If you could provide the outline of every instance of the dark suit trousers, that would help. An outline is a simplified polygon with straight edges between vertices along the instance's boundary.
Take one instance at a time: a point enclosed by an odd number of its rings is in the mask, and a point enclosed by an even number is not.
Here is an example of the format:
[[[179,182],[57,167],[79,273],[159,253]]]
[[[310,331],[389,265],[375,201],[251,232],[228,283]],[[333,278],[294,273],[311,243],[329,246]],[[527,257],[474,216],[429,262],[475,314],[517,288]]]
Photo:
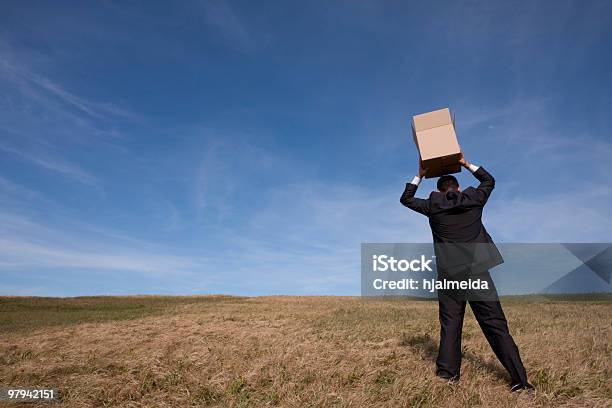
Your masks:
[[[458,379],[460,375],[461,357],[461,338],[463,322],[466,305],[468,301],[473,312],[488,342],[499,360],[510,375],[513,384],[517,383],[526,384],[527,380],[526,372],[521,360],[518,348],[510,334],[505,316],[499,301],[489,300],[466,300],[438,290],[439,306],[439,317],[441,328],[440,344],[438,357],[436,362],[437,374],[447,378],[454,377]]]

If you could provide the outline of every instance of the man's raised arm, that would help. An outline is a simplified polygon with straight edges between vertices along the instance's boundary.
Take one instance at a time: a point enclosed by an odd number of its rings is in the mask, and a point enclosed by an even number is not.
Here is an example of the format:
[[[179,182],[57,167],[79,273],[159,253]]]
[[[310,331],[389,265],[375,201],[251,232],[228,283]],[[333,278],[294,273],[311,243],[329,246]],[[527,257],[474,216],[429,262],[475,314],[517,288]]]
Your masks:
[[[495,186],[495,180],[493,176],[489,173],[481,166],[476,166],[470,163],[462,156],[459,162],[475,176],[480,182],[480,183],[476,190],[477,194],[477,197],[474,197],[483,205],[485,205],[489,197]]]
[[[419,168],[418,175],[414,177],[410,183],[407,183],[404,191],[400,199],[401,204],[413,210],[425,215],[429,215],[429,200],[416,198],[414,196],[416,193],[419,184],[422,178],[425,174],[425,170],[423,169],[421,161],[419,159]]]

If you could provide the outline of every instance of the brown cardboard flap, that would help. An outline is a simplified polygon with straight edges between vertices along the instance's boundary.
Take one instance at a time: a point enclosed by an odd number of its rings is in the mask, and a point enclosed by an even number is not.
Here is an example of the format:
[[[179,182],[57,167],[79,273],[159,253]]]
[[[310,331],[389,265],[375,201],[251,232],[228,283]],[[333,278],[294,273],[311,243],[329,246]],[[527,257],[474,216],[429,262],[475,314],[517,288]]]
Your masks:
[[[415,128],[414,127],[414,123],[412,123],[411,126],[413,136],[413,140],[416,146],[417,146],[417,151],[418,149],[420,153],[419,145],[418,144],[418,140]]]
[[[413,118],[413,125],[416,132],[441,126],[446,125],[453,124],[453,120],[451,117],[450,110],[447,108],[446,108],[422,114],[416,115]]]

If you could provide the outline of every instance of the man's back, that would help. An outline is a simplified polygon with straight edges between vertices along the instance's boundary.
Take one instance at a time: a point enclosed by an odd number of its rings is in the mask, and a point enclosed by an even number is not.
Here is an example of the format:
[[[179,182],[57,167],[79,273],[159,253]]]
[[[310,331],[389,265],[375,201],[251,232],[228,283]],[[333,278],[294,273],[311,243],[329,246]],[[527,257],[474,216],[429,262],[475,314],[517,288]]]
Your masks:
[[[480,182],[477,188],[469,187],[464,191],[452,190],[444,192],[432,192],[427,200],[414,197],[419,183],[408,183],[400,200],[403,205],[428,217],[434,240],[438,269],[445,269],[449,271],[458,266],[466,266],[474,273],[491,268],[504,262],[503,258],[481,221],[483,209],[495,185],[495,179],[482,167],[471,166],[470,170]],[[455,244],[453,245],[438,245],[440,244]],[[485,245],[471,245],[473,244],[487,244]]]
[[[434,243],[489,243],[493,242],[482,223],[481,219],[483,209],[495,185],[495,180],[484,168],[478,167],[473,174],[480,182],[478,188],[469,187],[464,191],[432,192],[427,200],[414,198],[418,186],[409,182],[400,200],[403,205],[428,217],[432,232]]]

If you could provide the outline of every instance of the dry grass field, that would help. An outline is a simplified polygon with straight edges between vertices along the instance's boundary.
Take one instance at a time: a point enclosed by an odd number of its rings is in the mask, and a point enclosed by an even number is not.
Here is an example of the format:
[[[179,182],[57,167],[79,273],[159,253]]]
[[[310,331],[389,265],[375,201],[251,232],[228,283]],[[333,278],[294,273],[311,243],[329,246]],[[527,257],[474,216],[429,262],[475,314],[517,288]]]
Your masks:
[[[505,373],[492,354],[470,310],[467,314],[464,329],[464,362],[460,384],[445,383],[434,376],[434,362],[438,340],[437,303],[428,301],[398,300],[364,300],[346,297],[268,297],[248,298],[215,296],[207,297],[104,297],[61,299],[0,297],[0,385],[59,388],[62,400],[53,406],[72,407],[247,407],[499,407],[603,407],[612,405],[611,350],[612,328],[612,303],[611,299],[513,298],[503,301],[513,336],[518,344],[532,383],[537,387],[535,394],[509,394]]]

